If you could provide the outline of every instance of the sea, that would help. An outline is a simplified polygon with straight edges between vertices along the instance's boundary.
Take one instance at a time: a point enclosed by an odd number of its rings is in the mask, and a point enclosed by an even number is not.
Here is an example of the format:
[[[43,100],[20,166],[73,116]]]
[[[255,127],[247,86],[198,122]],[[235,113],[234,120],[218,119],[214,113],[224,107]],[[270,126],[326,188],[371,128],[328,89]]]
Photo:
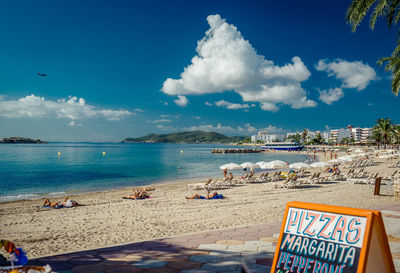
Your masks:
[[[241,153],[221,154],[211,153],[213,148],[239,148],[241,147],[215,144],[190,144],[144,143],[49,143],[47,144],[0,144],[0,202],[75,194],[86,192],[101,191],[133,186],[140,186],[154,183],[173,182],[191,178],[205,178],[222,177],[222,171],[218,168],[225,163],[236,163],[281,160],[291,163],[308,160],[305,155],[296,153]],[[243,170],[234,170],[233,175],[242,175]],[[244,148],[252,148],[248,146]]]

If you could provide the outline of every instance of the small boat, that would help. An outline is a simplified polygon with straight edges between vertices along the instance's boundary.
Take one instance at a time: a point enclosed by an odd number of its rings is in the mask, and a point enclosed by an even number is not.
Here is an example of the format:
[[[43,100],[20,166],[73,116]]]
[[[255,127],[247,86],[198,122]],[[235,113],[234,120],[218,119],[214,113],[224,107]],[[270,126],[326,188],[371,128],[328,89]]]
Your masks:
[[[294,151],[300,151],[305,147],[295,142],[268,142],[270,143],[265,143],[265,145],[261,147],[261,149],[266,150],[270,149],[271,150],[275,150]]]

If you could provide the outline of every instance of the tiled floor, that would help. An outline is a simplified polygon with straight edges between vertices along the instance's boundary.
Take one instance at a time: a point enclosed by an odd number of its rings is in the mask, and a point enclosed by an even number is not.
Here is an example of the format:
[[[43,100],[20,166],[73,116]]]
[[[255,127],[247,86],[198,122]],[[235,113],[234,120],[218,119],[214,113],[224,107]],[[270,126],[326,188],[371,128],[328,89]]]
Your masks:
[[[245,227],[180,236],[111,247],[42,258],[30,261],[31,264],[49,264],[54,271],[61,273],[122,272],[179,272],[183,273],[240,272],[241,264],[245,263],[252,272],[269,272],[272,262],[281,223],[271,223]],[[382,211],[391,249],[397,272],[400,272],[400,205],[394,205],[389,207],[376,208]]]

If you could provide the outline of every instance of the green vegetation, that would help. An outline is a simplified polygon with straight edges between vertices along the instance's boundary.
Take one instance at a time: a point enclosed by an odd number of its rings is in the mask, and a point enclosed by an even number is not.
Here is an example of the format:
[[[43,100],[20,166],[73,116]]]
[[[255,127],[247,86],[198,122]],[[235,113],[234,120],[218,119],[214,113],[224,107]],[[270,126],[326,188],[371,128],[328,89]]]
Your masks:
[[[294,134],[296,135],[290,135],[290,136],[285,139],[290,141],[291,140],[298,143],[302,142],[300,140],[301,137],[299,133]]]
[[[167,134],[150,134],[142,137],[136,138],[127,138],[121,142],[128,143],[218,143],[241,142],[246,142],[250,140],[250,139],[242,136],[230,137],[224,135],[216,132],[193,131],[183,132]]]
[[[378,148],[380,144],[383,144],[386,149],[387,144],[390,143],[395,143],[399,144],[399,138],[400,138],[399,134],[400,128],[399,130],[400,125],[393,125],[392,121],[388,118],[381,118],[376,121],[376,124],[373,129],[373,134],[372,138],[374,139],[378,146]]]
[[[386,21],[388,28],[397,24],[400,20],[400,1],[386,0],[353,0],[353,1],[347,11],[346,16],[347,21],[352,27],[352,31],[355,32],[357,27],[368,13],[370,9],[374,6],[373,10],[370,17],[370,28],[373,30],[378,17],[386,17]],[[392,91],[397,96],[400,88],[400,40],[398,40],[397,45],[390,57],[381,58],[377,63],[381,65],[386,62],[385,70],[393,72]]]

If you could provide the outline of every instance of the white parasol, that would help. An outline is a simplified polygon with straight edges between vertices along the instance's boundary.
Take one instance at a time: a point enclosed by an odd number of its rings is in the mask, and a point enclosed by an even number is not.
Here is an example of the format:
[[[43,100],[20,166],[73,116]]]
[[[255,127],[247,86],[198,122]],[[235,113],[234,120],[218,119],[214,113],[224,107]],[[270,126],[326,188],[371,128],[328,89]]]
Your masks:
[[[225,164],[221,166],[220,167],[221,170],[227,169],[230,170],[238,169],[242,169],[242,168],[239,164],[233,163],[227,163],[229,164]]]
[[[295,162],[297,163],[290,164],[289,167],[293,169],[298,169],[307,168],[311,167],[309,165],[303,162]]]

